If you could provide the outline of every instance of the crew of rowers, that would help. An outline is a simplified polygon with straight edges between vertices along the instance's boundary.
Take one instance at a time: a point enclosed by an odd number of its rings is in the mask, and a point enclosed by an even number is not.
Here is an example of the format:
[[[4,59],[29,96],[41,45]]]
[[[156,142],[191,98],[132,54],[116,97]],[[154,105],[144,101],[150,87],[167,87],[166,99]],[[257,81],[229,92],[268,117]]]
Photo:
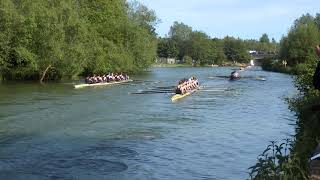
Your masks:
[[[117,81],[129,80],[129,76],[126,74],[121,74],[123,73],[117,74],[109,73],[109,74],[101,76],[99,75],[95,75],[94,73],[94,75],[90,77],[91,76],[86,77],[85,82],[85,83],[89,84],[102,83],[108,82]]]
[[[177,87],[175,91],[176,94],[184,94],[191,91],[191,90],[195,89],[199,87],[199,83],[197,78],[193,77],[192,77],[188,79],[184,79],[179,81],[179,85]]]

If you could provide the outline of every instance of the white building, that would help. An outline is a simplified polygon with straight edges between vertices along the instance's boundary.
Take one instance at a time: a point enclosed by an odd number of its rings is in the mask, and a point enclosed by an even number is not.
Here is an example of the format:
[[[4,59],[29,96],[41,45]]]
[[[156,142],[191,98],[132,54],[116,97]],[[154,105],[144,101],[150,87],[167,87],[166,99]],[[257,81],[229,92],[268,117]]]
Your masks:
[[[258,54],[258,52],[254,50],[250,50],[248,51],[250,55],[257,54]]]
[[[177,61],[173,58],[167,58],[167,63],[170,64],[175,64],[176,62]]]

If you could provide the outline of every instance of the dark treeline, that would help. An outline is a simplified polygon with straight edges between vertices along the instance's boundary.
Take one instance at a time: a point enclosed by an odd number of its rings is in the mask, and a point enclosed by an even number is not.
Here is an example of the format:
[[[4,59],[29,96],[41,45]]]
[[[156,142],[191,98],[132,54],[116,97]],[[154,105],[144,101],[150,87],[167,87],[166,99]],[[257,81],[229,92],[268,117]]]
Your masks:
[[[296,129],[296,133],[289,147],[291,153],[287,154],[283,153],[284,145],[287,146],[287,141],[283,144],[279,143],[272,143],[263,153],[259,158],[257,164],[251,168],[252,170],[251,174],[253,179],[309,179],[309,173],[311,168],[309,159],[319,143],[320,135],[320,91],[313,86],[313,76],[315,72],[316,66],[319,59],[316,54],[315,46],[320,44],[320,15],[319,13],[314,16],[307,14],[295,20],[287,35],[282,38],[280,42],[280,46],[279,61],[272,61],[273,65],[280,66],[282,65],[281,61],[286,61],[291,69],[295,69],[297,76],[294,77],[296,86],[300,93],[296,97],[289,99],[290,108],[297,114]]]
[[[179,60],[183,63],[190,64],[194,63],[200,65],[212,64],[216,64],[220,65],[227,61],[237,62],[244,63],[248,62],[250,58],[248,51],[253,50],[262,52],[267,53],[272,53],[276,54],[278,50],[278,45],[274,39],[270,40],[267,34],[263,34],[259,40],[244,40],[228,36],[222,39],[212,38],[205,33],[200,31],[193,31],[191,27],[183,23],[175,22],[174,23],[169,30],[168,37],[159,39],[157,52],[159,58],[174,58]]]
[[[71,78],[81,75],[96,73],[118,72],[122,71],[127,72],[136,72],[144,69],[152,64],[156,55],[157,41],[155,31],[155,26],[158,20],[154,12],[138,2],[131,2],[129,3],[124,0],[9,0],[1,0],[0,7],[0,78],[7,80],[52,79]]]

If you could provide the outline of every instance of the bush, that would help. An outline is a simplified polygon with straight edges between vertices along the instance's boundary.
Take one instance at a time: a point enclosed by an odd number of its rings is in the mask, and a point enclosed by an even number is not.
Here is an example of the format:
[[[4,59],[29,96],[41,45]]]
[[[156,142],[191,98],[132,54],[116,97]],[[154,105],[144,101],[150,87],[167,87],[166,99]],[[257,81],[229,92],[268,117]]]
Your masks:
[[[183,60],[184,58],[184,63],[190,65],[194,64],[193,63],[193,61],[191,57],[189,56],[184,56]]]
[[[278,143],[272,140],[271,143],[266,149],[258,158],[258,162],[253,166],[249,168],[251,170],[250,175],[251,179],[264,180],[288,179],[289,180],[294,179],[298,179],[302,180],[304,179],[308,179],[308,176],[302,168],[301,170],[300,161],[295,157],[289,155],[290,151],[292,148],[292,143],[288,138],[282,143]]]

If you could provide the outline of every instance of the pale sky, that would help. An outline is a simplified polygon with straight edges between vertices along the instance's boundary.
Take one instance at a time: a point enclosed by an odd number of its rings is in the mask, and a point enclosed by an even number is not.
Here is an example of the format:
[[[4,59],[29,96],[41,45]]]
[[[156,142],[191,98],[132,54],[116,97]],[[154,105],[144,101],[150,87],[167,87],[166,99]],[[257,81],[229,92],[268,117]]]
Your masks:
[[[314,16],[316,13],[320,13],[320,0],[254,0],[138,0],[149,8],[154,10],[161,21],[157,28],[157,33],[162,37],[166,35],[174,21],[182,22],[190,26],[195,30],[200,30],[205,32],[212,37],[222,38],[227,35],[247,39],[259,39],[263,33],[267,33],[270,39],[273,37],[277,40],[280,40],[282,36],[287,34],[288,30],[295,20],[303,14],[309,13]]]

